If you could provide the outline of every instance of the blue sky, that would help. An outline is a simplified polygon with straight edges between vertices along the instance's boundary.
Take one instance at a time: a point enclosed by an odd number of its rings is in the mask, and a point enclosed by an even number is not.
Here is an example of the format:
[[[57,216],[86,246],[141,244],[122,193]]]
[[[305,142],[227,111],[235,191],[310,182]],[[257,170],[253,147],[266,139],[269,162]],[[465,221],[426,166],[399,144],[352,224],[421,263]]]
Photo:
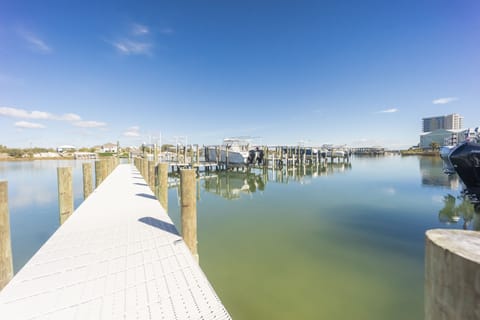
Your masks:
[[[297,144],[301,141],[314,145],[329,143],[357,146],[381,145],[393,148],[407,147],[418,143],[422,117],[458,113],[463,115],[466,128],[480,125],[480,1],[464,1],[364,1],[284,1],[280,0],[164,1],[37,1],[1,0],[0,7],[0,144],[14,147],[71,145],[89,146],[118,141],[123,145],[136,145],[161,138],[163,143],[186,142],[204,144],[220,143],[225,136],[250,136],[265,144]]]

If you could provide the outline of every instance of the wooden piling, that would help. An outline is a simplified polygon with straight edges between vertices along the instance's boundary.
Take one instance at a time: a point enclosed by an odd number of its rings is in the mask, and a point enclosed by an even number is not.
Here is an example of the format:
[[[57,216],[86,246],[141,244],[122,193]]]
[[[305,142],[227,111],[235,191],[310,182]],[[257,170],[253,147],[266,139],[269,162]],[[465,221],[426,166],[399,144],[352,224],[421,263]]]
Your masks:
[[[85,199],[91,194],[93,189],[92,182],[92,164],[90,163],[84,163],[82,164],[83,178],[83,189],[84,199]]]
[[[198,144],[196,146],[196,164],[199,164],[200,162],[200,148]]]
[[[101,160],[96,160],[95,163],[95,188],[98,188],[102,181],[102,171],[101,164],[102,164]]]
[[[0,181],[0,291],[6,286],[13,276],[13,264],[11,244],[10,225],[9,219],[8,198],[8,181]]]
[[[147,183],[148,185],[148,162],[147,158],[143,158],[145,159],[142,159],[142,176]]]
[[[226,148],[226,152],[225,165],[225,169],[228,170],[229,166],[229,148],[228,146],[224,147]]]
[[[107,159],[103,159],[101,165],[101,173],[102,179],[101,177],[102,183],[105,180],[108,175],[108,161]]]
[[[199,258],[197,248],[197,227],[196,192],[196,177],[195,170],[191,169],[182,169],[180,172],[180,183],[181,213],[182,235],[187,246],[196,260],[198,261]]]
[[[63,224],[73,212],[74,206],[73,202],[72,171],[72,167],[57,167],[58,192],[58,197],[60,220],[60,224]]]
[[[168,164],[166,163],[159,163],[157,167],[158,167],[158,193],[157,198],[162,206],[165,210],[167,213],[168,211]]]
[[[153,161],[155,165],[156,164],[158,160],[158,153],[157,146],[158,145],[154,144],[154,157]]]
[[[155,165],[154,161],[148,161],[148,184],[151,190],[154,191],[155,189]]]

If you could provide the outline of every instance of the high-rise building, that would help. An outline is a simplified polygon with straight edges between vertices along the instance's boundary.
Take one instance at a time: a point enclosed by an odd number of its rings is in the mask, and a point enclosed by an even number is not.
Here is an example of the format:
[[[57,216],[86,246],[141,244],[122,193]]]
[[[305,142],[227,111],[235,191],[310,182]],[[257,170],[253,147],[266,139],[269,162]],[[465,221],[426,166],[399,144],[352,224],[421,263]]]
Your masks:
[[[431,132],[435,130],[441,129],[450,130],[459,130],[463,128],[463,117],[458,114],[450,114],[452,115],[423,118],[423,132]]]

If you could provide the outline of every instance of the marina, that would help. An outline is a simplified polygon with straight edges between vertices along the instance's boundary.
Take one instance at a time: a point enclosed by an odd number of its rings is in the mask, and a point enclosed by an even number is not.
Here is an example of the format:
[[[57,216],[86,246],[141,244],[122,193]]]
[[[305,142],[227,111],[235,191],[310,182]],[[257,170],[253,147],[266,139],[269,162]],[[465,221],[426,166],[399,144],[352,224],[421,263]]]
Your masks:
[[[387,319],[421,318],[423,314],[424,232],[433,228],[452,229],[480,229],[480,219],[461,197],[461,186],[442,172],[442,160],[430,157],[407,157],[393,156],[375,157],[353,157],[349,161],[285,167],[257,166],[242,170],[202,172],[196,182],[198,219],[198,253],[200,266],[231,316],[236,319],[269,318],[288,319],[294,315],[304,319],[328,318]],[[18,196],[37,201],[19,188],[17,182],[34,176],[42,185],[32,182],[31,192],[38,193],[47,183],[54,191],[57,187],[55,177],[57,167],[73,166],[73,187],[75,207],[79,208],[83,198],[82,170],[85,164],[91,163],[90,172],[95,172],[94,162],[62,161],[40,162],[2,163],[1,171],[11,187],[11,222],[14,269],[16,273],[58,226],[58,204],[55,196],[51,202],[34,202],[35,208],[23,205]],[[163,164],[169,168],[169,187],[166,193],[169,218],[181,233],[181,208],[178,177],[172,172],[169,164]],[[145,175],[150,172],[147,160],[135,159],[137,167]],[[341,307],[341,299],[346,293],[354,302],[349,310]],[[149,178],[136,182],[135,186],[147,188]],[[161,197],[159,191],[140,192]],[[299,297],[315,297],[322,300],[320,309],[316,299]],[[391,168],[403,168],[400,172]]]

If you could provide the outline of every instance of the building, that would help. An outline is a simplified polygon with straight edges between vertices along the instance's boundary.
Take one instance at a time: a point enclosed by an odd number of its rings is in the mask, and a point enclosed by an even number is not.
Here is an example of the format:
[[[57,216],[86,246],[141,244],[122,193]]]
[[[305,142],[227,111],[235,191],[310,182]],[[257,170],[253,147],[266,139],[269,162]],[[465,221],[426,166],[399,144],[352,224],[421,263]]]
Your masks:
[[[432,132],[436,130],[442,129],[447,130],[459,130],[463,128],[463,117],[458,114],[451,114],[446,116],[439,116],[433,117],[423,118],[423,132]]]
[[[95,148],[97,152],[106,153],[116,153],[118,149],[118,145],[116,144],[111,143],[107,143],[105,144],[100,146],[96,146]]]
[[[76,151],[76,147],[75,146],[67,145],[61,145],[63,146],[58,146],[56,149],[56,151],[60,153],[67,152],[72,152]]]
[[[471,140],[476,136],[476,131],[471,129],[453,130],[438,129],[433,131],[420,134],[420,142],[419,147],[423,149],[431,149],[432,143],[436,143],[440,146],[451,145],[455,145],[466,140]]]

